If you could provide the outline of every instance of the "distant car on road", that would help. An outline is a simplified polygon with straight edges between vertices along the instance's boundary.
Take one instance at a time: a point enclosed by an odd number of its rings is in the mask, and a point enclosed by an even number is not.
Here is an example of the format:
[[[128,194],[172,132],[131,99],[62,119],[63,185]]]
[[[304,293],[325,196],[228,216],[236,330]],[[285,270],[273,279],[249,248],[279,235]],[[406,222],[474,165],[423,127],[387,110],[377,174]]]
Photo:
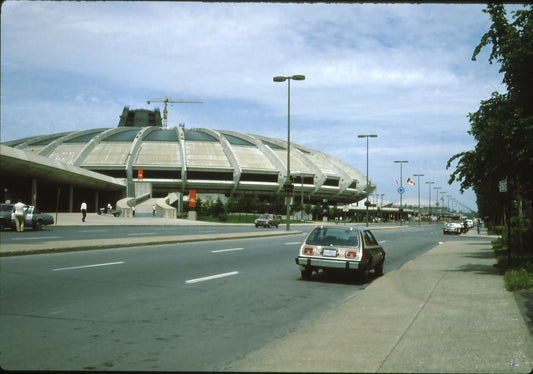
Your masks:
[[[352,226],[337,226],[321,225],[312,229],[301,244],[298,254],[295,260],[301,272],[302,279],[310,279],[313,271],[317,271],[321,269],[325,271],[335,270],[340,271],[353,272],[361,282],[367,282],[370,270],[380,277],[383,273],[385,258],[385,252],[369,229]]]
[[[443,228],[443,233],[444,235],[449,234],[453,234],[460,235],[463,230],[463,226],[459,223],[449,222],[445,224]]]
[[[24,221],[25,227],[33,227],[34,230],[42,230],[43,225],[49,225],[54,224],[54,219],[52,215],[44,213],[41,213],[39,209],[33,206],[28,206],[24,213]],[[13,210],[14,204],[0,204],[0,228],[2,231],[5,227],[9,227],[12,229],[16,229],[16,225]]]
[[[274,225],[277,229],[281,221],[280,217],[276,215],[272,214],[263,214],[258,218],[256,219],[254,223],[256,228],[260,226],[267,228],[268,228]]]

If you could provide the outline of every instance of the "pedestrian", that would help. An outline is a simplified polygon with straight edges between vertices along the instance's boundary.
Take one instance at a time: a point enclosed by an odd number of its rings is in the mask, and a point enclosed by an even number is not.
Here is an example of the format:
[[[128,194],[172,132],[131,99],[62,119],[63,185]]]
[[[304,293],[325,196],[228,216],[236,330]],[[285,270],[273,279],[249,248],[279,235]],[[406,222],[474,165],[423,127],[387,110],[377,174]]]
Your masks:
[[[136,207],[134,206],[132,206],[132,212],[133,218],[135,215]]]
[[[155,204],[153,204],[152,207],[152,212],[153,216],[155,216],[156,208]]]
[[[23,232],[24,230],[24,213],[27,208],[27,206],[19,199],[17,203],[14,205],[13,212],[14,213],[17,232]]]
[[[480,234],[480,231],[481,223],[479,219],[477,221],[477,233]]]
[[[85,201],[83,201],[80,208],[82,215],[82,222],[85,222],[87,213],[87,205]]]

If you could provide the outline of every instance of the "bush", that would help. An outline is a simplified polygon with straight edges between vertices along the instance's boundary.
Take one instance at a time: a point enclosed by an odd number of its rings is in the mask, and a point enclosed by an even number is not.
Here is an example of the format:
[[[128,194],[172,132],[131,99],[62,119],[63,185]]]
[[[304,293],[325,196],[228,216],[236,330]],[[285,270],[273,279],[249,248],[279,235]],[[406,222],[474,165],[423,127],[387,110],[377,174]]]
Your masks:
[[[504,278],[506,289],[509,291],[527,290],[528,289],[533,288],[533,274],[528,272],[526,269],[520,269],[516,270],[510,270],[505,273]]]

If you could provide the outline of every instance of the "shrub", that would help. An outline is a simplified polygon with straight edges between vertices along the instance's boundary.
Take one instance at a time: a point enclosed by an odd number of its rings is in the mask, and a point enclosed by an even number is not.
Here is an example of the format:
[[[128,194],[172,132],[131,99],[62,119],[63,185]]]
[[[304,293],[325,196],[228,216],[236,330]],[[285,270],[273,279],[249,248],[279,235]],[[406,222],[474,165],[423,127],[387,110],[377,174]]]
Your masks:
[[[526,269],[520,269],[516,270],[510,270],[505,273],[504,278],[506,289],[509,291],[515,291],[528,289],[533,288],[533,274],[526,271]]]

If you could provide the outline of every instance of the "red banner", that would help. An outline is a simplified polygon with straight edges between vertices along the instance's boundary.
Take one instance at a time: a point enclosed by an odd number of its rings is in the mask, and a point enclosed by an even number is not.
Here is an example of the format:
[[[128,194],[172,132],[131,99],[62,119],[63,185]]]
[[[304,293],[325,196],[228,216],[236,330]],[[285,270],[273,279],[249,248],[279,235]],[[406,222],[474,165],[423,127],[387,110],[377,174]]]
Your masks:
[[[196,190],[190,190],[189,193],[189,207],[196,207]]]
[[[144,169],[140,168],[136,171],[138,172],[137,178],[138,180],[142,180],[143,178],[143,170]]]

